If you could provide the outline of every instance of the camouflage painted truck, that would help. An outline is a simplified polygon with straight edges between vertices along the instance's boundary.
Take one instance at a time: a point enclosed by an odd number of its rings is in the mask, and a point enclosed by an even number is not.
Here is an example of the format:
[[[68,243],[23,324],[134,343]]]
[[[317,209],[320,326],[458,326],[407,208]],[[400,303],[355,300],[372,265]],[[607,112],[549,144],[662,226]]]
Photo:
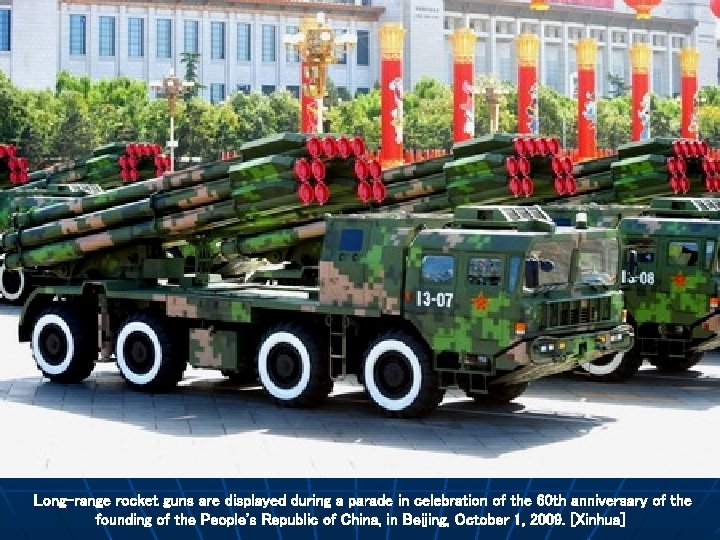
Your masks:
[[[620,381],[632,376],[645,359],[662,371],[680,371],[688,369],[699,362],[704,352],[717,348],[720,344],[720,264],[718,260],[718,242],[720,238],[720,201],[714,198],[662,197],[654,200],[649,207],[625,206],[559,206],[546,208],[558,224],[573,225],[577,212],[585,212],[590,223],[619,228],[622,253],[620,279],[629,321],[635,329],[636,338],[634,347],[624,355],[587,364],[583,366],[591,375],[603,380]]]
[[[17,157],[14,145],[0,145],[0,232],[8,230],[13,214],[36,207],[40,208],[56,202],[98,193],[104,189],[111,188],[142,179],[163,175],[169,167],[169,157],[162,155],[159,145],[144,143],[122,143],[116,142],[95,149],[89,157],[71,162],[64,162],[27,174],[28,159]],[[10,270],[4,266],[4,255],[0,249],[0,301],[12,304],[21,304],[34,286],[42,282],[43,276],[28,275],[22,269]]]
[[[30,343],[37,366],[51,381],[71,383],[87,378],[97,361],[115,361],[123,378],[135,388],[157,391],[174,387],[187,365],[221,370],[228,375],[256,374],[266,392],[280,404],[303,406],[315,405],[329,396],[334,378],[356,374],[373,402],[386,413],[406,417],[426,415],[438,405],[446,388],[457,386],[481,402],[506,402],[518,396],[532,379],[574,368],[580,362],[620,354],[632,345],[632,329],[623,322],[623,299],[617,285],[618,242],[614,230],[557,228],[538,207],[459,206],[453,214],[423,214],[392,211],[341,214],[342,210],[356,208],[356,179],[341,176],[354,168],[353,160],[326,160],[327,175],[310,186],[298,181],[298,150],[256,158],[248,147],[241,163],[228,165],[227,176],[213,181],[196,172],[157,180],[169,184],[148,198],[116,206],[99,204],[92,196],[81,200],[91,211],[85,214],[77,205],[60,204],[17,216],[29,225],[2,236],[9,268],[30,268],[62,277],[65,283],[37,289],[25,304],[18,335]],[[267,254],[272,249],[290,263],[262,272],[262,282],[221,280],[211,272],[215,252]],[[167,258],[165,246],[183,238],[197,246],[193,272],[187,273],[188,260]],[[582,274],[577,263],[590,253],[604,263],[591,274]],[[322,196],[326,189],[334,194],[323,205],[307,203],[308,189]],[[373,178],[372,193],[381,191]]]

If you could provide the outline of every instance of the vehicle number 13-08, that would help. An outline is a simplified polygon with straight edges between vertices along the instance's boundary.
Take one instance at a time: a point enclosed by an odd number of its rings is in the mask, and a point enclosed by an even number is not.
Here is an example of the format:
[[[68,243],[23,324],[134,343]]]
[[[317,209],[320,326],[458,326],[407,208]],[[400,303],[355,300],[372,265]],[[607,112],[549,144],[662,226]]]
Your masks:
[[[454,294],[452,293],[447,293],[439,292],[435,293],[428,291],[417,291],[416,298],[416,306],[427,307],[451,308]]]

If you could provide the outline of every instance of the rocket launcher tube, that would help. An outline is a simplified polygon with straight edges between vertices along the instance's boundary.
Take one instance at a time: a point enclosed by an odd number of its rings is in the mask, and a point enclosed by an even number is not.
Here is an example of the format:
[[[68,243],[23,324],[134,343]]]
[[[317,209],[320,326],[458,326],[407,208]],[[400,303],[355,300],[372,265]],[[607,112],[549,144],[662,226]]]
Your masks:
[[[249,254],[258,254],[291,247],[303,241],[323,237],[326,231],[326,224],[324,220],[315,222],[245,238],[240,237],[222,242],[220,246],[220,253],[229,258]]]

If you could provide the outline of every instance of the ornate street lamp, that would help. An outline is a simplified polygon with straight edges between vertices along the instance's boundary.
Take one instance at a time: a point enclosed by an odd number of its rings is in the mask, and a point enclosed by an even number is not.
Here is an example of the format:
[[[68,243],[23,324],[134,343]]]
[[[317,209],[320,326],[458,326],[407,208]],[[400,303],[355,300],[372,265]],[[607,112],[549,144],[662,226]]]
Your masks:
[[[176,108],[176,103],[179,97],[185,92],[194,86],[194,82],[186,81],[175,75],[165,76],[162,81],[154,81],[150,83],[150,87],[158,90],[159,97],[165,97],[168,102],[169,117],[170,117],[169,140],[166,145],[170,150],[170,172],[174,171],[175,167],[175,148],[178,146],[174,136],[174,119]]]
[[[335,36],[334,29],[327,23],[323,13],[318,13],[315,18],[306,18],[302,20],[298,33],[284,35],[283,40],[285,45],[298,49],[302,63],[301,70],[301,111],[302,117],[301,126],[305,127],[304,131],[314,131],[320,134],[323,130],[323,98],[326,92],[328,66],[340,61],[341,57],[357,44],[357,38],[355,34],[345,33],[339,36]],[[314,114],[305,98],[311,98],[315,106]],[[314,123],[307,121],[310,116]]]

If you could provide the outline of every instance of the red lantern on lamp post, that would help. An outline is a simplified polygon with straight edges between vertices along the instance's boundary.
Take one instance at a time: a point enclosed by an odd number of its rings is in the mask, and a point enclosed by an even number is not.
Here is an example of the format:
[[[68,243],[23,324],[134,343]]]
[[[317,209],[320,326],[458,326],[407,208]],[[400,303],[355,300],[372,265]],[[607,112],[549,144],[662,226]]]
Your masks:
[[[720,18],[720,0],[710,0],[710,9],[715,16],[716,18]]]
[[[650,12],[661,3],[661,0],[624,0],[627,5],[636,12],[636,19],[646,20],[651,18]]]

